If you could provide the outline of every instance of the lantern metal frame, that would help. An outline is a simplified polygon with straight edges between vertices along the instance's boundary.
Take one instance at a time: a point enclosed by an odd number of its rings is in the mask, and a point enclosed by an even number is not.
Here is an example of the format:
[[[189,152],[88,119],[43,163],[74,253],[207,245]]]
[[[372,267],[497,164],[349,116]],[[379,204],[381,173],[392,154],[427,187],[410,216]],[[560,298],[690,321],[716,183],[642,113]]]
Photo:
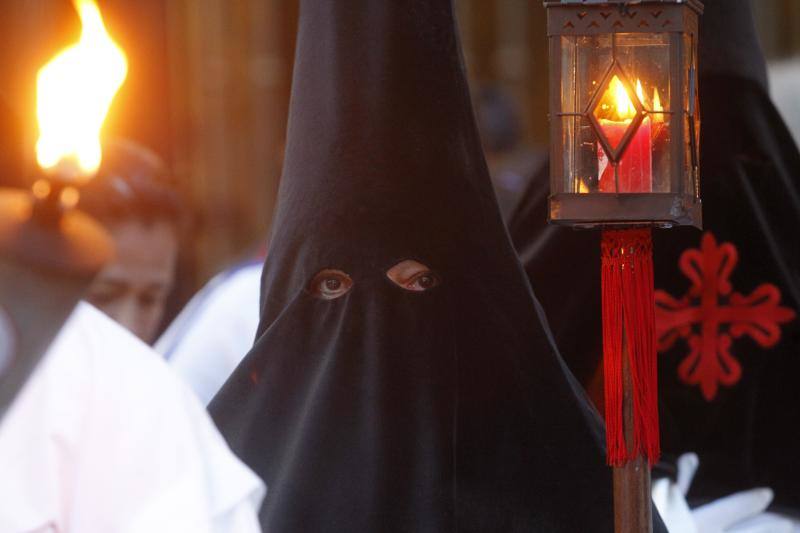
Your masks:
[[[583,227],[648,225],[666,227],[677,225],[702,226],[702,218],[699,181],[699,156],[697,86],[697,42],[699,19],[704,5],[698,0],[562,0],[543,2],[547,10],[550,50],[550,83],[551,185],[549,220],[556,224]],[[616,146],[610,145],[594,112],[614,72],[623,72],[619,78],[629,96],[636,94],[618,56],[617,34],[668,34],[669,56],[669,99],[660,115],[669,117],[669,192],[580,192],[565,189],[565,150],[577,151],[576,142],[564,147],[564,117],[578,117],[589,121],[597,141],[614,165],[615,178],[618,182],[617,164],[645,117],[654,111],[645,109],[637,97],[630,98],[636,110],[632,123]],[[562,84],[565,76],[572,76],[570,87],[577,99],[578,88],[576,67],[563,73],[563,37],[599,36],[609,34],[611,41],[611,62],[602,75],[595,92],[584,109],[563,110],[562,105]]]

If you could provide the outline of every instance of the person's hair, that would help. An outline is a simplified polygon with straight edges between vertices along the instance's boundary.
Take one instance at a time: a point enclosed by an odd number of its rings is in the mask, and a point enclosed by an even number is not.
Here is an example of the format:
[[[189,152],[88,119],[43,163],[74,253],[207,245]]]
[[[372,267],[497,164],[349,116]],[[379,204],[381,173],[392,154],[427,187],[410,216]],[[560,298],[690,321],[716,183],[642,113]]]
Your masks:
[[[78,207],[103,223],[114,223],[133,219],[147,224],[162,220],[171,223],[177,228],[181,226],[184,213],[181,199],[177,191],[169,182],[165,164],[153,151],[130,140],[118,139],[105,143],[103,147],[103,160],[97,175],[81,191]]]

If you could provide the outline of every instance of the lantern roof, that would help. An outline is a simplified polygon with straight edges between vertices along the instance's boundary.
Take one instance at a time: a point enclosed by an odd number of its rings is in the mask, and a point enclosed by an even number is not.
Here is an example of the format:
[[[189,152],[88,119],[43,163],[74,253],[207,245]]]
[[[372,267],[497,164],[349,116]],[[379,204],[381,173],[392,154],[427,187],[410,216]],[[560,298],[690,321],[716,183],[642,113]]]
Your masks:
[[[700,0],[546,0],[544,3],[545,7],[549,7],[563,5],[625,5],[654,4],[685,4],[702,14],[703,10],[703,2]]]

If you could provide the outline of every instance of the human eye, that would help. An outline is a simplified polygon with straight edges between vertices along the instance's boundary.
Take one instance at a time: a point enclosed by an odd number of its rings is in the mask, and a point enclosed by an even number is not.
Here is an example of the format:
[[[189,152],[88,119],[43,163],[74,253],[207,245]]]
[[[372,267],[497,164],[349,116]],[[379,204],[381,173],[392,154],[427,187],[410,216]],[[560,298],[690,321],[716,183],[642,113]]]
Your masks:
[[[125,287],[118,284],[100,282],[100,283],[91,286],[85,298],[94,305],[101,307],[117,300],[125,294]]]
[[[439,275],[425,265],[417,261],[411,260],[404,260],[389,269],[386,273],[387,277],[394,283],[400,287],[410,291],[421,292],[429,290],[439,285],[441,282]]]
[[[332,300],[340,297],[347,293],[353,286],[353,282],[349,275],[340,270],[330,269],[324,269],[316,274],[309,285],[308,290],[315,296],[321,299]]]
[[[438,275],[430,270],[426,270],[417,274],[403,286],[405,288],[414,291],[425,291],[433,288],[439,285],[440,281]]]

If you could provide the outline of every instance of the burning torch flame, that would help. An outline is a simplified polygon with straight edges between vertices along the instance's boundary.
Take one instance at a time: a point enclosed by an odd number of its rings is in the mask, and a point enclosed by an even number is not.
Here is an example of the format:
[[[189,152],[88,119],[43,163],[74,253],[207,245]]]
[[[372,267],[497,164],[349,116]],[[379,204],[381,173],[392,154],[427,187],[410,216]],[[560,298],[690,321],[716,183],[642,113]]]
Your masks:
[[[72,0],[82,22],[82,31],[79,42],[63,50],[39,70],[37,77],[37,115],[39,127],[39,137],[36,147],[38,164],[47,171],[56,172],[65,179],[88,178],[96,172],[101,162],[100,130],[113,99],[127,76],[127,60],[123,51],[112,39],[105,28],[100,11],[94,0]]]

